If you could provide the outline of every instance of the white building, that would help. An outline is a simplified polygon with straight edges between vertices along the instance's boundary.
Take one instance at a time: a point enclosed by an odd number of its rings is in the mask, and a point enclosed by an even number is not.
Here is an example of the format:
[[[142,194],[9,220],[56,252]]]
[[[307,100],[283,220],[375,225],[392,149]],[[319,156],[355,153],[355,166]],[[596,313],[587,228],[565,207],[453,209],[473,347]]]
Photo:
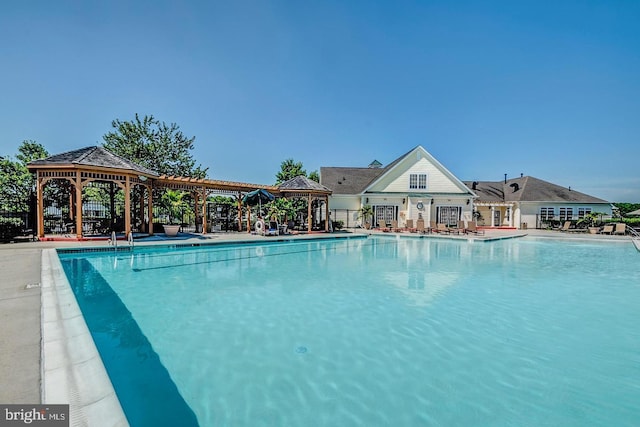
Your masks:
[[[375,161],[368,167],[357,168],[351,167],[321,167],[320,172],[321,184],[333,190],[330,203],[333,220],[342,220],[347,227],[362,226],[362,220],[357,213],[364,205],[370,205],[374,212],[373,224],[374,228],[382,219],[389,224],[394,220],[398,221],[398,226],[403,227],[408,219],[423,218],[427,225],[431,221],[457,226],[457,221],[464,219],[471,220],[473,209],[473,199],[477,196],[471,190],[422,147],[418,146],[383,168],[379,162]]]

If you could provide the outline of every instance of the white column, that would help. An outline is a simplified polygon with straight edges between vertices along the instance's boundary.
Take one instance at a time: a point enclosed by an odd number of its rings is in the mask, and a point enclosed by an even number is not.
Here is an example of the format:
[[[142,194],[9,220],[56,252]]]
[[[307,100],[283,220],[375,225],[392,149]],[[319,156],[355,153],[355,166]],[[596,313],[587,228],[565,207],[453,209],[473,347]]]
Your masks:
[[[495,206],[491,206],[491,227],[495,227]]]
[[[513,227],[513,211],[512,206],[509,206],[508,209],[509,221],[508,225],[510,226],[508,227]]]

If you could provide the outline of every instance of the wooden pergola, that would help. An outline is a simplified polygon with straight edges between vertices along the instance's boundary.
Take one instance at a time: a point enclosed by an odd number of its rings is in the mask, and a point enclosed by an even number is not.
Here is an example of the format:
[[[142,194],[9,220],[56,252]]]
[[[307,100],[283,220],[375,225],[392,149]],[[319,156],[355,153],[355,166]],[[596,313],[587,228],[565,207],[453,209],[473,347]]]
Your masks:
[[[209,194],[221,194],[234,195],[238,201],[239,221],[241,221],[242,201],[242,194],[262,187],[275,195],[280,195],[276,186],[244,183],[237,182],[161,175],[110,152],[104,148],[93,146],[56,155],[43,159],[30,162],[27,166],[30,171],[36,174],[37,210],[37,234],[40,238],[44,237],[44,188],[49,181],[56,179],[68,180],[75,189],[70,196],[70,204],[75,208],[70,210],[74,223],[75,235],[80,240],[83,236],[82,189],[90,183],[96,181],[112,183],[124,191],[124,230],[127,237],[132,230],[131,223],[131,191],[134,186],[142,186],[148,193],[148,223],[153,224],[152,189],[157,188],[166,188],[190,192],[194,196],[196,213],[201,212],[203,234],[206,233],[206,199]],[[153,227],[149,226],[149,234],[153,234]],[[140,206],[141,216],[144,206]]]

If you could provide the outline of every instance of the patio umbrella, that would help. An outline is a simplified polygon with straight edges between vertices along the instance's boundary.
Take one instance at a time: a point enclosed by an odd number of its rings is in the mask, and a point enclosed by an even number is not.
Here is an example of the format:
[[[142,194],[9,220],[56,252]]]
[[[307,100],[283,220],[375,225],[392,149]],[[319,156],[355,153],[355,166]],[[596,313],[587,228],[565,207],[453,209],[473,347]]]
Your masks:
[[[264,189],[258,189],[248,193],[243,197],[242,202],[250,206],[254,206],[258,204],[261,212],[261,206],[262,202],[266,203],[275,199],[275,196],[266,190]]]

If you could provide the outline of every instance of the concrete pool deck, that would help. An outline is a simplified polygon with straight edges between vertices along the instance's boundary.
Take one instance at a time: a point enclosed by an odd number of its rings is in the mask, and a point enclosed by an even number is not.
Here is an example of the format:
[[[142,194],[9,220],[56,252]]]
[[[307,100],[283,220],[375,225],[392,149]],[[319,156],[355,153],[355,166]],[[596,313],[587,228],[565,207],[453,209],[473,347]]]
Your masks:
[[[42,373],[45,368],[42,363],[43,335],[43,310],[42,296],[47,290],[40,287],[47,272],[43,270],[43,251],[50,249],[106,246],[106,242],[29,242],[0,245],[0,266],[3,276],[0,282],[0,319],[2,326],[0,330],[0,376],[2,383],[0,389],[0,403],[7,404],[23,403],[28,404],[40,403],[43,395],[43,378]],[[632,241],[628,236],[617,236],[582,234],[540,230],[489,230],[485,236],[473,237],[478,240],[515,237],[524,235],[582,241]],[[216,233],[205,236],[187,236],[177,239],[149,239],[143,242],[135,242],[135,246],[161,245],[171,243],[186,244],[243,241],[263,241],[274,240],[274,237],[257,236],[244,233]],[[320,234],[285,236],[287,240],[324,237],[329,238],[340,236],[346,233]],[[375,231],[355,230],[353,234],[369,234],[417,236],[409,233],[384,233]],[[469,237],[452,235],[452,239],[466,239]]]

